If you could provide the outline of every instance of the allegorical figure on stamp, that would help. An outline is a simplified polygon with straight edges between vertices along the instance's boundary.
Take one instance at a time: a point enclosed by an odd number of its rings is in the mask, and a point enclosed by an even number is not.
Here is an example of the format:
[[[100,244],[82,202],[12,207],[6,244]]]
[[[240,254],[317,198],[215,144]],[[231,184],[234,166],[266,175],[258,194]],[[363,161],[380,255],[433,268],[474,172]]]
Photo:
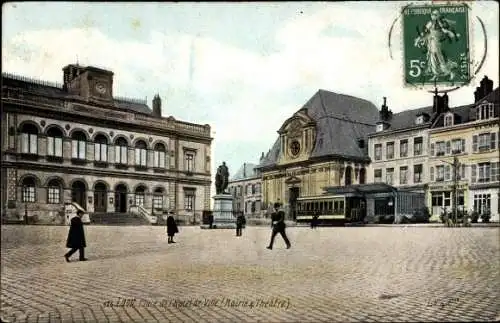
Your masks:
[[[218,168],[216,175],[215,182],[216,190],[216,194],[225,194],[225,190],[228,188],[229,174],[228,168],[226,165],[224,161]]]
[[[426,72],[428,75],[432,75],[431,81],[435,81],[439,77],[448,77],[451,82],[455,77],[455,73],[452,71],[458,67],[458,63],[447,58],[443,50],[443,43],[445,40],[452,41],[458,41],[460,34],[456,33],[452,26],[456,24],[456,22],[442,17],[438,10],[433,10],[431,13],[431,20],[426,23],[421,32],[417,25],[418,36],[415,38],[414,45],[419,48],[425,47],[426,51]]]

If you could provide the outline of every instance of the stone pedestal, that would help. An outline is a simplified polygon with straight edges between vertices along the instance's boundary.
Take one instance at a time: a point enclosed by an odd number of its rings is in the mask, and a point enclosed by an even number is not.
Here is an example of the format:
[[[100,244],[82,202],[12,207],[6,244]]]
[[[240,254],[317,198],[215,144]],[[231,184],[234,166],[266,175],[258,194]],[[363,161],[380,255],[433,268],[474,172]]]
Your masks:
[[[213,224],[212,228],[236,228],[236,219],[233,214],[233,199],[232,195],[228,194],[219,194],[214,196]]]

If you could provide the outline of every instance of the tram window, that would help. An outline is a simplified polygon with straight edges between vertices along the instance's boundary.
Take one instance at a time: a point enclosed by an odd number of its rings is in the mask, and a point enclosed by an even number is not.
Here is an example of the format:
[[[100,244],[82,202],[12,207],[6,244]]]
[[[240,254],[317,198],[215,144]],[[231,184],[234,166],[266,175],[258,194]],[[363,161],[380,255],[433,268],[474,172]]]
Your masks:
[[[328,202],[328,208],[330,214],[332,211],[333,202],[329,201],[331,202]]]
[[[310,203],[308,202],[306,202],[306,210],[309,211],[310,209]]]
[[[339,204],[340,212],[343,213],[344,213],[344,201],[340,201]]]

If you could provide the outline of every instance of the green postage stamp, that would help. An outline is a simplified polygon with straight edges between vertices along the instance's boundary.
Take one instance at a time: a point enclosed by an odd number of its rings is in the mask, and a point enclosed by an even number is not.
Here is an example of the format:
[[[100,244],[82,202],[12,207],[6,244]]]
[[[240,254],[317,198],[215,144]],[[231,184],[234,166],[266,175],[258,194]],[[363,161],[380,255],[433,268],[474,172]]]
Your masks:
[[[430,5],[408,6],[403,9],[402,15],[403,29],[404,77],[406,86],[418,87],[435,86],[459,86],[468,84],[471,78],[469,35],[468,6],[463,4],[455,5]]]

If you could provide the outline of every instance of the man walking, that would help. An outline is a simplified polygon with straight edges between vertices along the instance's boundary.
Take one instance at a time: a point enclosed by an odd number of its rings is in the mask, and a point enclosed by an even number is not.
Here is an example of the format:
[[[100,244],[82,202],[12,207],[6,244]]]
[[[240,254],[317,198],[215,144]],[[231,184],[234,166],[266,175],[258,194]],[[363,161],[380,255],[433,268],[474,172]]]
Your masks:
[[[243,213],[241,213],[237,216],[236,223],[236,236],[242,236],[242,230],[244,227],[246,223],[245,217],[244,217]]]
[[[84,261],[88,260],[84,256],[84,249],[86,246],[85,234],[81,217],[83,215],[83,211],[78,210],[77,215],[72,218],[66,244],[67,247],[72,249],[68,252],[64,256],[67,262],[70,262],[69,258],[79,249],[79,261]]]
[[[268,247],[267,245],[267,249],[273,250],[272,249],[275,237],[278,233],[280,233],[284,240],[286,244],[288,250],[291,246],[291,243],[286,235],[285,228],[286,228],[285,219],[285,215],[284,211],[280,209],[280,203],[275,203],[274,206],[274,211],[271,216],[272,216],[272,233],[270,243]]]

